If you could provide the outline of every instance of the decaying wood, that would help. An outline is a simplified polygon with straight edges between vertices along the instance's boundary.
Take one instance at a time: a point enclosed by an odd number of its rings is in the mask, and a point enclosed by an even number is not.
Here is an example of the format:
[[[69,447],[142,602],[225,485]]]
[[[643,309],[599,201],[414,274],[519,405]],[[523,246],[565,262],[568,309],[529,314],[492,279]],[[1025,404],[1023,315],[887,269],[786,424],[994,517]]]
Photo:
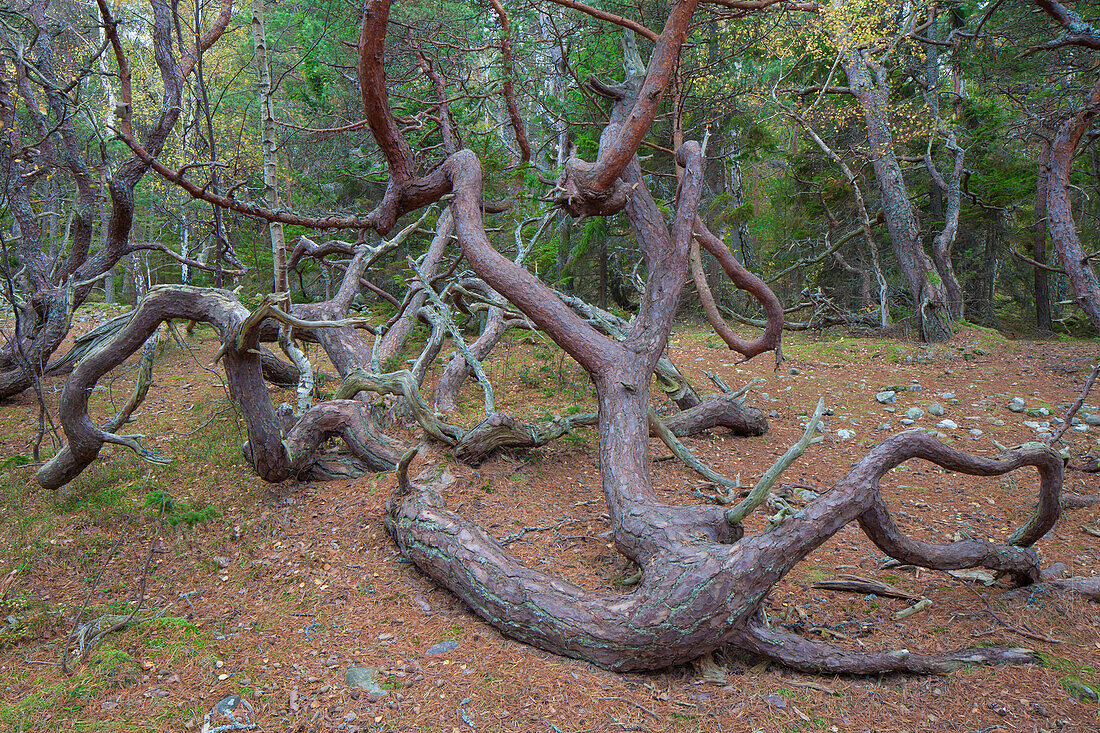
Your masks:
[[[812,587],[826,590],[859,594],[872,594],[883,597],[914,601],[919,600],[920,596],[914,594],[887,583],[875,579],[847,574],[841,574],[840,579],[815,582]]]

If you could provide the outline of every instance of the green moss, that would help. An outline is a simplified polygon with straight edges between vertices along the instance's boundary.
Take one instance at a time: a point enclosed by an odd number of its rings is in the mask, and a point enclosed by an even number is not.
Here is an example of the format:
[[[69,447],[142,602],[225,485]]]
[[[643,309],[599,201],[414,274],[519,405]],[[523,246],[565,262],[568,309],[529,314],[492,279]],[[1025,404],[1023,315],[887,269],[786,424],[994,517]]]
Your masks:
[[[121,650],[108,648],[94,652],[90,659],[90,666],[95,672],[97,679],[104,685],[110,689],[116,689],[129,686],[137,682],[141,677],[141,667],[131,655]]]

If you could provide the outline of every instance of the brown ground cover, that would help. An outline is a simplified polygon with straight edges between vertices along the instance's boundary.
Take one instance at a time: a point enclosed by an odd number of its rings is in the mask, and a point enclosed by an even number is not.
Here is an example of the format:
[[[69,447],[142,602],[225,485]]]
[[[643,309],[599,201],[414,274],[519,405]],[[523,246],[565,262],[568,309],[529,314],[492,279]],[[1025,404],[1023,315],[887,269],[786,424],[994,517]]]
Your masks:
[[[208,366],[217,345],[201,326],[183,348],[167,340],[149,397],[131,428],[175,460],[154,467],[115,447],[74,483],[54,495],[36,488],[33,464],[21,466],[38,423],[33,393],[0,407],[0,577],[7,577],[0,609],[0,730],[199,730],[213,704],[235,692],[249,702],[257,730],[530,731],[1100,731],[1100,707],[1069,695],[1074,680],[1100,686],[1100,608],[1071,596],[986,585],[936,572],[881,568],[886,558],[851,525],[804,561],[770,596],[766,609],[772,621],[858,649],[904,648],[934,652],[987,643],[1026,646],[1042,652],[1043,664],[1014,668],[969,667],[945,676],[811,677],[729,652],[705,663],[648,674],[614,674],[507,640],[399,557],[382,526],[383,505],[395,482],[392,473],[339,482],[266,485],[250,473],[239,452],[243,428],[226,399],[218,371]],[[685,326],[674,332],[670,355],[704,392],[709,370],[736,388],[755,376],[766,380],[746,401],[774,415],[768,435],[747,440],[711,432],[686,442],[703,461],[749,485],[798,437],[819,395],[831,409],[824,441],[812,446],[780,481],[795,490],[825,491],[873,443],[896,430],[907,407],[923,408],[922,428],[948,418],[959,425],[944,438],[977,454],[1035,439],[1034,417],[1006,410],[1013,396],[1053,412],[1074,400],[1097,355],[1096,342],[1008,341],[994,333],[971,328],[938,348],[882,339],[788,335],[785,362],[777,372],[766,355],[744,365],[699,327]],[[449,505],[486,526],[523,560],[593,588],[617,590],[631,568],[610,544],[591,431],[581,430],[540,451],[500,454],[477,468],[456,463],[431,447],[416,460],[426,468],[444,460],[455,478]],[[950,475],[916,461],[892,472],[884,485],[899,524],[918,538],[941,540],[967,534],[1004,539],[1028,515],[1036,488],[1033,472],[988,479]],[[557,348],[515,337],[504,342],[486,363],[500,410],[531,418],[592,408],[592,391],[584,375]],[[1038,546],[1047,562],[1063,561],[1075,575],[1095,575],[1100,565],[1099,508],[1070,511]],[[74,618],[128,613],[155,535],[141,622],[107,635],[70,677],[57,666]],[[893,616],[912,602],[814,589],[813,583],[846,573],[876,578],[932,601],[928,609],[900,621]],[[668,502],[695,502],[704,482],[654,442],[655,483]],[[92,400],[105,417],[132,385],[133,365],[119,369]],[[387,694],[379,699],[346,687],[343,675],[352,664],[374,667]],[[1099,453],[1100,428],[1066,433],[1075,456]],[[468,384],[456,420],[470,425],[479,418],[481,394]],[[875,400],[876,391],[917,381],[921,390],[900,392],[893,415]],[[1070,470],[1066,491],[1098,493],[1096,475]],[[414,446],[419,434],[390,425],[391,434]],[[46,399],[55,405],[62,382],[44,384]],[[442,640],[458,643],[443,655],[428,652]],[[102,316],[89,312],[77,331],[92,328]],[[945,406],[943,418],[926,414],[934,401]],[[766,518],[756,517],[747,529],[761,530]],[[272,389],[278,402],[293,396]]]

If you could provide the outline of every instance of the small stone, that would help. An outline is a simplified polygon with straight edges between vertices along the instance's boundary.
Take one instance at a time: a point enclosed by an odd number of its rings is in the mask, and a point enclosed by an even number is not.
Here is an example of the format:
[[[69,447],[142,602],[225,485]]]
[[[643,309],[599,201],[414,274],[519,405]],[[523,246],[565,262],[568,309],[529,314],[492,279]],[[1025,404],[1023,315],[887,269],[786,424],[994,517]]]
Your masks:
[[[913,421],[920,420],[924,415],[924,411],[920,408],[916,407],[912,407],[906,410],[905,417]]]
[[[345,675],[345,684],[354,691],[361,690],[366,693],[369,700],[374,701],[388,694],[386,690],[382,689],[375,680],[378,670],[374,668],[357,666],[348,669]]]
[[[928,411],[930,415],[938,417],[942,417],[945,411],[944,407],[938,403],[934,403],[929,406]]]
[[[1062,682],[1062,686],[1069,695],[1085,703],[1095,703],[1100,701],[1100,694],[1097,690],[1075,677],[1066,677]]]
[[[800,489],[796,492],[796,496],[803,501],[808,502],[812,501],[818,498],[818,493],[816,492],[804,489]]]
[[[893,407],[884,407],[883,410],[884,412],[892,414],[896,412],[895,408]]]
[[[969,434],[976,439],[983,435],[983,431],[977,428],[973,428],[969,430]]]
[[[343,720],[350,723],[355,720],[357,716],[354,712],[349,712],[343,716]]]
[[[1072,426],[1074,431],[1084,432],[1088,432],[1089,428],[1088,424],[1076,424]]]
[[[939,396],[946,400],[951,400],[956,398],[955,393],[949,392],[942,392]]]
[[[771,399],[769,393],[761,393],[761,398],[764,400],[769,400]]]
[[[459,642],[452,640],[447,640],[435,644],[428,649],[425,653],[428,656],[436,656],[445,654],[455,649],[459,646]]]
[[[1096,426],[1100,426],[1100,413],[1090,413],[1085,416],[1084,420],[1087,425]]]
[[[777,418],[780,416],[779,415],[778,411],[774,410],[773,410],[769,412],[769,417],[773,418]]]
[[[997,426],[1003,426],[1006,424],[1005,421],[997,418],[995,418],[990,421],[992,425]]]
[[[876,394],[876,400],[882,404],[896,404],[897,393],[893,390],[886,390]]]
[[[855,436],[854,432],[846,429],[841,429],[836,432],[837,437],[841,440],[846,440]]]
[[[910,384],[905,389],[910,392],[917,392],[921,391],[922,387],[919,383],[914,382]]]
[[[1014,397],[1010,404],[1017,405],[1022,408],[1026,405],[1026,401],[1020,397]]]
[[[887,431],[891,429],[891,425],[887,423],[881,423],[875,428],[878,430],[883,431]]]
[[[782,709],[787,707],[787,702],[780,696],[774,693],[770,693],[762,698],[770,707]]]
[[[230,695],[221,699],[214,706],[211,712],[212,714],[219,715],[232,722],[240,724],[250,724],[250,714],[252,709],[250,704],[237,695]]]
[[[800,370],[797,368],[792,367],[789,371],[790,375],[796,375],[800,374]]]
[[[958,424],[948,418],[939,422],[936,427],[941,429],[948,430],[954,430],[958,428]]]
[[[907,418],[902,418],[900,421],[901,424],[908,427],[909,426],[913,425],[915,421],[911,419]]]
[[[1020,413],[1024,412],[1024,406],[1020,404],[1013,402],[1008,405],[1009,410],[1015,413]]]
[[[218,568],[227,568],[229,564],[229,560],[225,557],[215,556],[213,559]]]

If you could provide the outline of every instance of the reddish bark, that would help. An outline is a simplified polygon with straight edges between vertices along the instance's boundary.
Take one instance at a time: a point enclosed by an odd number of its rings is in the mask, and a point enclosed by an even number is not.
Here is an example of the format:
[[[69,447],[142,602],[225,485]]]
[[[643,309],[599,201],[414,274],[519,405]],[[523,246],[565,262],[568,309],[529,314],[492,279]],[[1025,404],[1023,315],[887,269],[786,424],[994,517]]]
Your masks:
[[[696,217],[695,226],[695,235],[700,243],[716,258],[734,284],[754,296],[764,309],[766,318],[765,332],[754,341],[746,341],[737,336],[727,325],[719,312],[708,287],[701,266],[693,272],[694,281],[709,322],[728,347],[748,359],[767,351],[775,350],[777,364],[782,358],[780,341],[785,318],[782,305],[768,286],[757,276],[739,262],[720,239],[710,232],[700,218]]]
[[[211,324],[222,338],[224,366],[230,393],[248,428],[248,440],[243,450],[260,478],[278,482],[310,471],[316,447],[329,435],[339,435],[371,471],[392,467],[397,459],[382,437],[372,432],[364,404],[348,400],[323,402],[307,411],[289,431],[284,431],[283,424],[270,401],[263,378],[258,347],[259,328],[241,333],[249,313],[229,292],[183,286],[159,286],[150,290],[125,326],[77,363],[67,381],[57,411],[67,439],[66,445],[38,471],[37,478],[42,487],[55,490],[70,481],[95,459],[105,441],[129,446],[147,459],[158,460],[156,455],[140,446],[133,438],[113,435],[94,425],[88,413],[88,400],[99,378],[137,351],[162,322],[173,319],[193,320]]]
[[[1052,242],[1066,271],[1078,303],[1088,317],[1094,329],[1100,332],[1100,285],[1094,268],[1082,245],[1074,222],[1069,194],[1070,177],[1075,153],[1080,139],[1100,111],[1100,77],[1098,77],[1080,109],[1060,126],[1050,148],[1047,199],[1048,225]]]
[[[1040,507],[1057,507],[1063,465],[1058,455],[1039,443],[1016,448],[995,459],[976,458],[947,447],[920,431],[896,435],[876,447],[833,489],[770,532],[738,540],[715,507],[664,507],[639,495],[624,497],[607,491],[615,545],[644,568],[641,583],[632,593],[597,594],[517,563],[487,532],[445,508],[438,486],[409,481],[399,466],[399,485],[387,508],[387,527],[407,557],[466,602],[481,617],[507,635],[563,655],[581,658],[612,669],[652,669],[685,662],[728,643],[807,670],[864,673],[894,670],[941,673],[957,663],[1034,661],[1017,650],[977,649],[964,656],[933,658],[906,652],[826,654],[835,648],[764,630],[755,617],[770,588],[801,559],[853,519],[859,519],[877,544],[910,543],[891,522],[881,522],[878,482],[887,471],[909,459],[920,457],[956,471],[994,476],[1029,464],[1040,470]],[[987,565],[1039,580],[1038,557],[1029,549],[991,545],[960,560],[953,554],[956,544],[930,547],[913,558],[927,567]],[[1053,514],[1044,511],[1040,526],[1049,529]]]

